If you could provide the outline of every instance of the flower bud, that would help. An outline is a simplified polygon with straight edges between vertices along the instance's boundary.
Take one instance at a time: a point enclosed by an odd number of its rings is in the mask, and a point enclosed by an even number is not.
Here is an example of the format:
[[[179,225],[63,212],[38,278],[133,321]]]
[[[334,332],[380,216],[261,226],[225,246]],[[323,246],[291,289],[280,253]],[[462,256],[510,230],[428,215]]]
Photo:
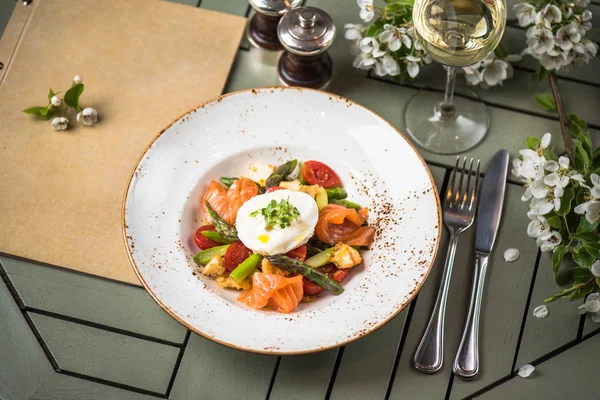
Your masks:
[[[83,80],[81,76],[77,75],[73,78],[73,82],[74,84],[78,84],[82,83]]]
[[[60,106],[62,102],[60,98],[58,96],[54,95],[51,99],[50,101],[51,105],[56,107]]]
[[[68,127],[69,120],[67,118],[63,117],[54,117],[51,122],[51,126],[53,130],[59,131],[66,130]]]
[[[77,114],[77,121],[82,123],[87,126],[93,126],[97,121],[97,111],[94,109],[89,107],[87,108]]]

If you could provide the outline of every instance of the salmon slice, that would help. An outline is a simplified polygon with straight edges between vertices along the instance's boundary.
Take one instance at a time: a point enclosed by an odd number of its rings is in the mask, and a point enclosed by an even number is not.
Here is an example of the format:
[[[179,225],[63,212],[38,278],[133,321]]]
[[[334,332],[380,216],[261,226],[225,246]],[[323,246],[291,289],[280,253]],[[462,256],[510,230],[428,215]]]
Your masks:
[[[366,220],[364,216],[365,212],[360,213],[353,209],[350,209],[340,205],[333,204],[329,204],[320,211],[319,218],[315,230],[316,235],[319,240],[330,245],[334,245],[339,242],[354,246],[370,246],[373,240],[375,232],[375,228],[371,226],[362,226]]]
[[[252,289],[242,292],[238,298],[239,301],[252,308],[259,309],[267,307],[276,311],[283,313],[289,313],[296,309],[303,296],[303,280],[301,275],[297,275],[293,277],[287,277],[277,274],[255,272],[252,277]]]
[[[207,190],[201,198],[201,204],[205,209],[204,201],[206,200],[219,216],[226,222],[232,226],[235,222],[237,213],[242,204],[258,194],[258,188],[255,182],[250,179],[242,177],[234,182],[228,190],[216,181],[211,181]]]

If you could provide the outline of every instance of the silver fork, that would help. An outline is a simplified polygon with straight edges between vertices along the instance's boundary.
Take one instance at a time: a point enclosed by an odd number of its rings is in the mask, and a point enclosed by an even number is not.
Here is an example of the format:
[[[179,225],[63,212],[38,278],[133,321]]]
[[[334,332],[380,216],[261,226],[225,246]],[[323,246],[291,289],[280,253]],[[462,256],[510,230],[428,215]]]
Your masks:
[[[471,157],[468,173],[465,170],[467,158],[464,158],[461,172],[457,172],[460,158],[458,156],[450,180],[443,207],[443,217],[444,223],[450,233],[450,240],[442,277],[435,305],[427,327],[415,354],[413,362],[416,368],[425,373],[434,373],[440,370],[443,364],[443,339],[445,312],[450,280],[459,236],[473,224],[477,204],[480,166],[480,160],[477,160],[477,168],[473,187],[470,189],[474,161]],[[460,174],[458,188],[454,188],[457,174]],[[463,191],[463,182],[465,174],[467,174],[466,186]]]

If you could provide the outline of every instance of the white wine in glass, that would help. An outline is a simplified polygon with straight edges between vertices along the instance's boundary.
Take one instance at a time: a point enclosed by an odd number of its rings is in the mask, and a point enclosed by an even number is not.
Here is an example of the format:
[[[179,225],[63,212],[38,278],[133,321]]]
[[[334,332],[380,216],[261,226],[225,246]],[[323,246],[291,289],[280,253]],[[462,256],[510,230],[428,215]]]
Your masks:
[[[453,99],[456,67],[472,65],[486,58],[496,48],[503,34],[506,23],[506,9],[504,0],[415,0],[413,11],[413,21],[416,35],[422,46],[433,59],[447,66],[447,79],[444,99],[436,99],[436,92],[421,91],[408,104],[405,114],[405,120],[407,131],[419,145],[430,151],[443,154],[451,154],[463,152],[473,147],[483,139],[489,128],[489,114],[484,104],[472,92],[465,97]]]

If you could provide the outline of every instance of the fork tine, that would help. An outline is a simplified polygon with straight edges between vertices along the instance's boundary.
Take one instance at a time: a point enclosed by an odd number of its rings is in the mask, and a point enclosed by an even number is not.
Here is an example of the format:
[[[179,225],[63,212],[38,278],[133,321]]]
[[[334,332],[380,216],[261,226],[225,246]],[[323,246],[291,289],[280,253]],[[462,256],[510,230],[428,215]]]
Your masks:
[[[463,204],[461,194],[463,190],[463,181],[465,173],[466,161],[466,157],[464,157],[461,171],[461,175],[458,187],[458,190],[456,191],[455,202],[457,206],[462,208]]]
[[[469,208],[473,207],[476,204],[478,196],[478,189],[480,178],[480,161],[478,158],[477,163],[477,167],[476,178],[474,186],[471,197]]]
[[[446,197],[446,204],[451,205],[452,196],[455,179],[457,172],[460,157],[458,156],[457,156],[455,165],[450,178],[450,181],[448,185]]]
[[[469,199],[469,191],[471,182],[471,178],[473,173],[473,165],[474,159],[472,158],[470,159],[468,175],[465,190],[463,196],[462,205],[465,207]],[[470,203],[468,207],[469,209],[471,208]]]

